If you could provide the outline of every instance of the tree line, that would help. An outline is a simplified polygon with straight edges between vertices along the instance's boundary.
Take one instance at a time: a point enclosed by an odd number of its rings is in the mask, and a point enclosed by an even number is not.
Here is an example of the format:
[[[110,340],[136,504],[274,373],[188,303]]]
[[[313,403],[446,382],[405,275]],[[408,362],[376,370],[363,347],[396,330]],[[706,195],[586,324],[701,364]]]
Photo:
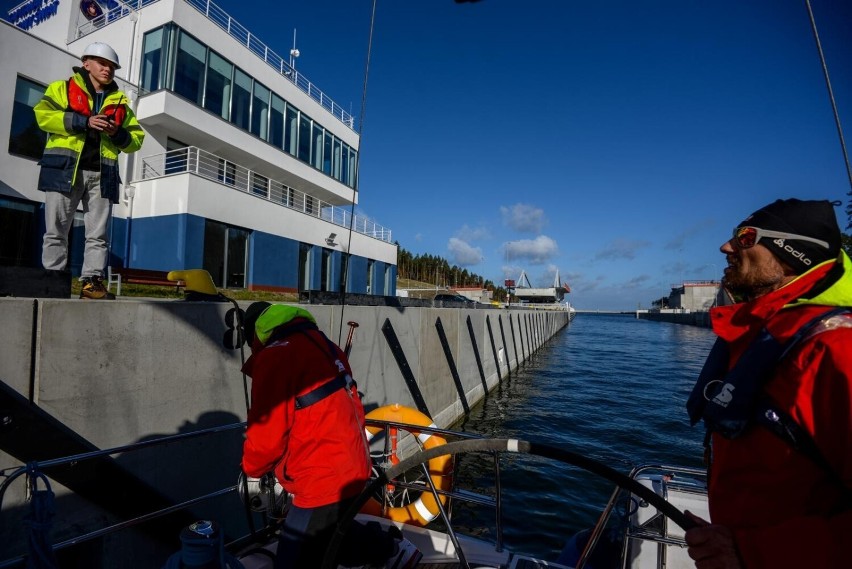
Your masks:
[[[506,289],[481,276],[456,265],[452,265],[445,259],[437,255],[425,254],[413,254],[405,249],[396,242],[398,249],[397,266],[398,278],[418,281],[432,284],[438,287],[454,288],[463,287],[478,287],[492,291],[492,297],[496,300],[502,301],[506,299]]]

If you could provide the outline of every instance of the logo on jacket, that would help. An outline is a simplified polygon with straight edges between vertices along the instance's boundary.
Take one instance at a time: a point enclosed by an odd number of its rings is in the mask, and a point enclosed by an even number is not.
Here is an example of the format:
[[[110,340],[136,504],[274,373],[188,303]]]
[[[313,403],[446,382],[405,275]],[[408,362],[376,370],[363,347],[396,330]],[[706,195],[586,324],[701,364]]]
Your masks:
[[[773,240],[773,243],[780,248],[789,253],[794,257],[800,259],[806,266],[810,266],[812,262],[809,258],[805,257],[805,253],[800,251],[795,250],[792,246],[785,244],[785,240],[781,238]]]
[[[720,391],[712,400],[715,403],[723,407],[727,407],[733,398],[733,391],[735,390],[735,386],[729,383],[724,384]]]

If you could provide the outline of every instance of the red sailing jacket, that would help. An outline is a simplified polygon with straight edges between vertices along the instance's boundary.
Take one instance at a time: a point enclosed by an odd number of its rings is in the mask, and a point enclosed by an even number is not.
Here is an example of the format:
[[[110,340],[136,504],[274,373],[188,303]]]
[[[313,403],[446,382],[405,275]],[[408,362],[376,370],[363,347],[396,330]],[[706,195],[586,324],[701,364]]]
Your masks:
[[[847,543],[852,531],[852,510],[842,504],[843,489],[814,461],[762,426],[753,426],[740,437],[729,440],[714,432],[712,440],[712,461],[709,471],[709,508],[712,522],[732,527],[740,555],[746,568],[832,568],[852,566],[852,550]],[[852,488],[852,324],[848,317],[838,317],[845,320],[833,321],[832,329],[812,334],[783,359],[764,389],[778,406],[809,432],[820,450],[847,488]],[[852,262],[842,253],[843,275],[827,289],[808,300],[809,292],[835,265],[831,262],[817,267],[786,286],[751,302],[716,308],[711,311],[714,332],[730,344],[730,369],[763,326],[779,341],[785,342],[806,322],[836,306],[852,306]]]
[[[355,387],[340,389],[312,405],[296,410],[295,398],[307,394],[341,373],[336,362],[340,361],[350,375],[351,370],[343,352],[336,346],[331,347],[322,333],[316,330],[308,330],[288,335],[279,340],[272,339],[246,362],[242,371],[252,377],[251,400],[242,465],[247,476],[259,477],[272,470],[286,490],[294,495],[293,504],[303,508],[319,507],[357,495],[365,486],[372,472],[364,429],[364,411]]]

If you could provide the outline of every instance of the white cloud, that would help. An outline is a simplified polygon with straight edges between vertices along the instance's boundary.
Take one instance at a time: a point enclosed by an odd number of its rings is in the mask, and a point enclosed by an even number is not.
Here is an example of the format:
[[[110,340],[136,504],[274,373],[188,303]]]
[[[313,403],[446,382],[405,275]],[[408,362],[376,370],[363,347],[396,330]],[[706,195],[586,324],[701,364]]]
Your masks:
[[[490,231],[486,228],[481,226],[480,227],[472,228],[465,224],[457,231],[456,237],[464,241],[470,242],[473,241],[479,241],[491,238]]]
[[[519,263],[526,262],[532,264],[542,264],[547,262],[559,254],[559,250],[556,241],[547,236],[541,235],[531,240],[520,240],[508,242],[505,247],[509,261],[512,263]]]
[[[500,211],[503,218],[503,223],[516,231],[525,232],[540,233],[543,228],[548,223],[543,209],[526,204],[519,203],[509,207],[501,206]]]
[[[474,247],[459,238],[454,237],[450,238],[447,246],[450,253],[450,262],[461,267],[465,267],[479,264],[483,259],[482,251],[479,247]]]

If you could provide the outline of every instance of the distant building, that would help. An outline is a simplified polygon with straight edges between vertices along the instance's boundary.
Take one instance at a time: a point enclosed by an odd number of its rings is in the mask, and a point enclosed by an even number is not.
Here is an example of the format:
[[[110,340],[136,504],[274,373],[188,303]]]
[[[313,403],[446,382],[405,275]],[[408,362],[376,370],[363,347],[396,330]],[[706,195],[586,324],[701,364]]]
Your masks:
[[[714,306],[725,304],[724,300],[720,296],[720,281],[684,281],[682,284],[672,285],[671,293],[668,298],[668,309],[679,309],[691,311],[707,311]]]

